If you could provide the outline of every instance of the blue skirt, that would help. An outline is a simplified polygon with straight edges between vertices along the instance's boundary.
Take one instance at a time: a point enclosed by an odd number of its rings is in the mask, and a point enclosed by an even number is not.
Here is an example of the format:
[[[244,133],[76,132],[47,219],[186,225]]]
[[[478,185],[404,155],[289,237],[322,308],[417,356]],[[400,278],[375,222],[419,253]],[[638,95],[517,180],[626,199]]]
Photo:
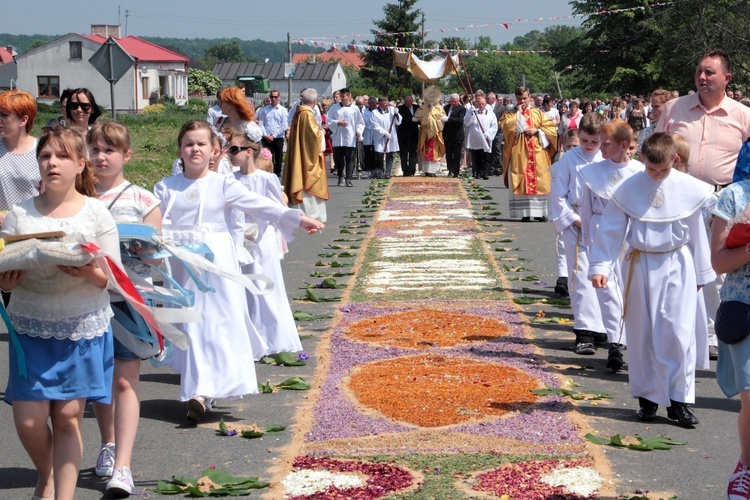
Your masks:
[[[743,390],[750,390],[750,336],[735,344],[729,345],[719,341],[718,343],[719,353],[716,371],[718,385],[727,397],[733,397]]]
[[[5,402],[11,405],[13,401],[68,400],[83,398],[92,401],[110,404],[112,391],[114,360],[112,331],[110,327],[103,335],[91,339],[71,340],[47,339],[20,334],[16,335],[26,357],[27,378],[19,377],[16,351],[13,342],[9,342],[10,354],[9,379],[5,394]]]

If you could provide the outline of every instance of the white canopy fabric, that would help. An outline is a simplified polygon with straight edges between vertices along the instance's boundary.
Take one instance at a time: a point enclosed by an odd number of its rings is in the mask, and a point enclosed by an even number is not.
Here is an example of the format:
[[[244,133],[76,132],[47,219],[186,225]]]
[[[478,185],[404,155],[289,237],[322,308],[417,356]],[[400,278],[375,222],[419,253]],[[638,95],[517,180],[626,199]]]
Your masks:
[[[450,74],[458,71],[459,63],[457,55],[429,61],[424,61],[420,59],[412,52],[393,50],[393,66],[404,68],[411,73],[417,80],[427,83],[435,83],[443,77]]]

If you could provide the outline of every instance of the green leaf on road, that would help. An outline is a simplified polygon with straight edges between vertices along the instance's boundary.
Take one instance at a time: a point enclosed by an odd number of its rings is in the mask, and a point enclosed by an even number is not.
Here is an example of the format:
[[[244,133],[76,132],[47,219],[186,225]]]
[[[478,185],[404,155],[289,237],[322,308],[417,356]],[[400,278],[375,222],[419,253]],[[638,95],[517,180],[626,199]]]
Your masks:
[[[276,354],[265,356],[261,358],[260,362],[264,364],[273,364],[279,366],[305,366],[307,362],[300,360],[298,355],[288,352],[282,352]]]
[[[660,435],[648,438],[635,437],[636,442],[632,442],[632,439],[625,439],[619,434],[606,438],[596,436],[588,432],[584,437],[592,443],[602,445],[607,445],[624,448],[627,448],[638,451],[669,450],[676,445],[685,445],[686,443],[673,440],[669,437]]]
[[[303,378],[299,377],[293,377],[282,382],[276,385],[277,388],[291,390],[308,390],[312,388]]]
[[[314,321],[322,319],[329,319],[333,317],[333,315],[327,314],[313,314],[302,311],[294,311],[293,315],[296,321]]]

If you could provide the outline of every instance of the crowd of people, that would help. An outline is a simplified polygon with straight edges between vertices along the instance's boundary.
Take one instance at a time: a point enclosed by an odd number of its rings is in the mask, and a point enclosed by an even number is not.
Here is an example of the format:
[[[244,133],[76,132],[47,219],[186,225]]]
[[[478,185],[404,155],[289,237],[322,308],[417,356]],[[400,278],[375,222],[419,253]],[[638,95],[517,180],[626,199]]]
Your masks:
[[[683,97],[659,88],[646,98],[613,99],[609,108],[573,102],[560,118],[564,154],[551,168],[551,217],[563,243],[574,320],[575,352],[580,355],[594,354],[597,342],[609,346],[607,367],[615,372],[624,368],[626,351],[630,393],[640,401],[636,419],[654,421],[660,405],[667,408],[667,417],[683,427],[692,428],[700,422],[691,407],[695,402],[695,370],[709,368],[709,358],[717,359],[717,382],[728,398],[740,394],[741,408],[738,423],[740,458],[726,488],[729,500],[750,499],[750,371],[750,340],[741,334],[750,327],[747,275],[750,270],[750,238],[730,238],[731,228],[747,221],[749,174],[734,175],[748,161],[741,156],[750,138],[750,102],[743,101],[740,93],[728,90],[732,78],[731,61],[726,53],[713,49],[702,56],[695,72],[696,89]]]
[[[127,182],[123,170],[133,154],[127,127],[103,118],[92,93],[84,88],[65,91],[61,97],[62,116],[45,124],[42,138],[31,137],[37,107],[31,94],[17,90],[0,93],[0,222],[2,237],[66,233],[96,244],[114,265],[128,270],[127,279],[147,284],[155,268],[168,258],[172,286],[183,292],[202,321],[183,321],[170,330],[173,350],[157,350],[180,375],[180,400],[186,403],[188,420],[198,423],[219,399],[240,397],[258,392],[252,358],[302,349],[285,291],[280,261],[297,226],[312,235],[325,227],[329,171],[337,177],[339,186],[350,187],[363,169],[374,179],[397,175],[396,154],[403,176],[440,176],[444,161],[450,178],[465,174],[482,181],[500,173],[509,192],[509,215],[524,222],[552,220],[557,234],[558,294],[571,297],[575,354],[592,355],[600,344],[608,349],[606,367],[615,372],[627,368],[631,395],[639,400],[637,420],[654,421],[661,405],[678,425],[693,429],[699,422],[695,412],[695,372],[717,357],[717,382],[728,397],[740,395],[738,426],[741,456],[727,486],[730,500],[750,499],[750,288],[750,229],[740,236],[732,229],[750,223],[750,172],[743,154],[750,153],[750,100],[731,90],[731,60],[716,49],[703,55],[695,72],[696,90],[682,96],[661,88],[646,96],[613,97],[610,101],[558,99],[516,87],[513,100],[479,90],[472,95],[443,95],[430,86],[419,103],[409,94],[399,103],[382,96],[353,96],[347,87],[320,101],[316,89],[304,89],[288,111],[280,102],[282,94],[274,89],[258,112],[239,87],[223,88],[205,119],[184,123],[176,139],[179,153],[171,173],[150,191]],[[34,499],[73,498],[82,455],[81,424],[85,403],[93,401],[101,438],[96,474],[108,478],[107,491],[126,496],[134,490],[130,468],[139,415],[139,373],[143,355],[131,338],[159,338],[146,306],[113,289],[112,275],[92,260],[85,262],[23,267],[0,273],[0,282],[11,331],[9,380],[4,400],[12,405],[18,435],[39,473]],[[175,249],[163,256],[141,240],[122,240],[122,224],[144,224]],[[209,253],[215,267],[199,267]],[[195,265],[207,273],[196,279]]]
[[[235,398],[259,392],[252,360],[283,352],[300,352],[302,348],[283,282],[280,261],[294,229],[300,226],[310,235],[323,229],[324,223],[288,206],[279,179],[273,172],[273,154],[262,143],[274,144],[237,88],[222,91],[223,123],[194,120],[184,123],[176,139],[179,153],[174,174],[161,180],[152,191],[128,183],[123,171],[132,154],[129,130],[120,123],[99,119],[101,113],[88,89],[66,90],[61,105],[65,114],[44,126],[44,135],[38,139],[30,135],[38,111],[32,94],[14,89],[0,94],[0,206],[3,237],[37,238],[34,248],[44,253],[46,237],[82,243],[63,260],[25,262],[23,252],[11,262],[19,267],[0,273],[11,338],[9,378],[4,400],[12,405],[17,434],[39,473],[33,499],[73,499],[82,455],[81,425],[85,403],[92,402],[102,438],[95,473],[109,479],[105,489],[114,495],[128,496],[134,489],[130,468],[139,417],[139,380],[141,360],[155,354],[180,373],[180,400],[186,403],[188,420],[197,423],[219,398]],[[136,292],[133,283],[155,290],[148,282],[161,259],[169,259],[169,280],[181,299],[172,303],[190,307],[190,312],[159,322],[156,314]],[[148,235],[129,240],[122,228],[134,225],[145,228]],[[158,253],[158,234],[176,248],[166,256]],[[160,349],[160,329],[174,341],[171,349]],[[158,347],[154,352],[141,348],[145,339]],[[92,259],[84,249],[105,258]],[[195,268],[206,270],[197,277]]]

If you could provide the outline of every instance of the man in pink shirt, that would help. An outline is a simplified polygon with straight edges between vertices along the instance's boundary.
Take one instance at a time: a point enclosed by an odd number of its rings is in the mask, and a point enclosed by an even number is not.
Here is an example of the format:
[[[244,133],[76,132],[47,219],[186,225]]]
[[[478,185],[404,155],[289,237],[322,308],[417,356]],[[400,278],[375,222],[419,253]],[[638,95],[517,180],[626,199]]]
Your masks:
[[[726,96],[726,88],[731,80],[731,62],[728,55],[720,50],[712,50],[705,53],[699,63],[695,75],[696,93],[674,99],[666,103],[655,132],[678,133],[685,138],[690,147],[690,155],[688,165],[688,172],[697,178],[721,188],[731,183],[738,154],[743,143],[750,135],[750,109]]]

